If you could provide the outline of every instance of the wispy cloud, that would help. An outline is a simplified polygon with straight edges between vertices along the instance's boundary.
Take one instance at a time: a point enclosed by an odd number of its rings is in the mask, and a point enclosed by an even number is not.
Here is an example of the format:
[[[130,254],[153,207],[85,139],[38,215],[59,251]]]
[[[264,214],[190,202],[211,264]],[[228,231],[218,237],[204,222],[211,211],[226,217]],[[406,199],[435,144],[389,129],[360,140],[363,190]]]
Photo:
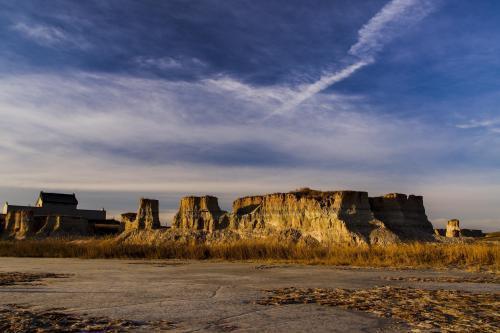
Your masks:
[[[495,118],[493,119],[487,119],[479,120],[473,119],[463,123],[457,124],[456,127],[460,129],[484,129],[494,133],[500,133],[500,119]]]
[[[350,55],[358,57],[367,61],[371,60],[382,48],[396,36],[400,34],[429,15],[435,8],[439,0],[393,0],[388,3],[358,31],[358,40],[349,50]]]
[[[277,114],[281,114],[294,108],[307,99],[336,83],[348,78],[360,69],[374,62],[374,57],[382,48],[386,44],[399,34],[410,26],[418,22],[430,14],[435,7],[437,1],[425,0],[392,0],[387,4],[358,31],[358,40],[349,50],[349,55],[355,58],[350,60],[350,64],[335,72],[323,74],[319,80],[311,84],[302,86],[297,89],[296,96],[272,112],[268,117]]]
[[[69,45],[77,48],[86,49],[90,47],[90,44],[80,36],[75,36],[67,32],[60,28],[42,24],[19,22],[11,26],[11,29],[18,32],[24,36],[24,37],[33,41],[40,45],[54,47],[64,45]]]
[[[169,70],[198,70],[203,67],[207,67],[205,63],[199,59],[194,57],[188,58],[159,57],[138,56],[133,58],[133,62],[140,67],[148,69]]]

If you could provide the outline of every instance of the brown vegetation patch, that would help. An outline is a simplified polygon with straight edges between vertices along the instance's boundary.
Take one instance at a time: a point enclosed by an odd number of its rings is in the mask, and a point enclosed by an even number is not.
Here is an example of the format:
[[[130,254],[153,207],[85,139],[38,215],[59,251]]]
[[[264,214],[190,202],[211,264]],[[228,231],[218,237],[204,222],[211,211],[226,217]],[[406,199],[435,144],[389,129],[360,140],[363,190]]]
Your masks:
[[[500,276],[496,274],[488,274],[486,275],[469,276],[457,277],[444,276],[428,277],[385,277],[384,280],[395,281],[420,282],[431,282],[454,283],[487,283],[500,284]]]
[[[50,332],[122,332],[140,329],[147,331],[159,331],[176,328],[172,322],[162,321],[149,322],[113,319],[102,317],[96,317],[82,316],[66,313],[59,310],[36,311],[25,307],[10,304],[0,306],[0,332],[35,332],[39,333]]]
[[[42,240],[0,241],[0,256],[29,257],[62,257],[95,258],[150,259],[188,259],[203,260],[212,259],[235,260],[251,260],[278,263],[318,264],[341,266],[376,267],[411,268],[464,268],[474,270],[500,271],[500,243],[445,244],[433,243],[416,243],[381,246],[309,245],[305,244],[265,239],[239,240],[216,243],[207,243],[167,241],[156,244],[146,243],[126,243],[113,239],[95,239],[77,243],[62,239],[44,239]]]
[[[31,283],[39,281],[44,279],[51,278],[66,278],[72,276],[69,274],[41,273],[35,273],[13,272],[2,272],[0,275],[0,286]]]
[[[271,290],[269,296],[255,303],[263,305],[274,305],[316,303],[322,305],[333,306],[373,313],[380,317],[391,318],[405,322],[416,329],[446,332],[498,332],[500,328],[500,316],[498,312],[500,305],[500,293],[476,293],[454,290],[431,290],[385,286],[368,289],[355,290],[351,289],[302,289],[293,287]]]

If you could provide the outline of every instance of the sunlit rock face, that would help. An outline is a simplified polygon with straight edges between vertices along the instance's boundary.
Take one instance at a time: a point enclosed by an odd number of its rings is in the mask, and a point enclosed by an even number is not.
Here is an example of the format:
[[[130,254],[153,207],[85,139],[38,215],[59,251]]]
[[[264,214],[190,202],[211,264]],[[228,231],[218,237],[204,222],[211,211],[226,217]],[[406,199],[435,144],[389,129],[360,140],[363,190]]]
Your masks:
[[[236,200],[233,204],[230,227],[236,230],[258,232],[266,234],[279,233],[288,230],[296,230],[304,236],[308,236],[322,242],[358,244],[363,243],[394,242],[398,239],[380,222],[375,220],[370,208],[367,192],[351,191],[340,191],[324,192],[304,189],[298,191],[241,198]]]
[[[226,212],[220,209],[217,198],[212,196],[204,196],[200,197],[192,196],[181,198],[179,210],[173,220],[172,226],[175,228],[189,230],[201,230],[211,232],[216,230],[225,229],[228,225],[229,217]]]
[[[459,237],[461,236],[461,232],[458,219],[452,219],[447,222],[446,233],[446,237]]]
[[[405,240],[423,240],[427,239],[433,235],[434,231],[432,224],[428,219],[425,210],[422,196],[409,195],[396,193],[393,193],[378,197],[369,198],[371,210],[375,218],[383,222],[385,226],[395,233],[401,238]]]
[[[220,210],[216,197],[186,197],[182,199],[179,210],[174,219],[173,228],[185,230],[201,230],[209,232],[216,231],[236,233],[243,238],[266,237],[274,237],[296,241],[302,239],[314,240],[327,243],[352,244],[392,244],[402,240],[432,238],[433,228],[425,213],[422,197],[392,194],[377,198],[369,198],[367,192],[357,191],[317,191],[306,188],[297,191],[245,197],[237,199],[233,202],[232,213],[228,214]]]
[[[159,216],[159,201],[154,199],[141,198],[139,202],[139,207],[137,213],[126,213],[121,215],[121,222],[125,231],[140,230],[149,230],[162,228],[161,227]]]

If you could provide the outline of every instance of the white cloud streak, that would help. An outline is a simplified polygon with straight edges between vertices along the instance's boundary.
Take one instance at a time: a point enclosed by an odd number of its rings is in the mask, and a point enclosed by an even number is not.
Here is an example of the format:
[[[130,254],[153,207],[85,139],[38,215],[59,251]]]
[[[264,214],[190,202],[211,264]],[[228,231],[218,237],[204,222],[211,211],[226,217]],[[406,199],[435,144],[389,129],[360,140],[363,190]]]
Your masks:
[[[297,89],[295,97],[273,111],[267,118],[277,114],[282,114],[293,109],[309,98],[336,83],[348,78],[360,69],[374,62],[374,57],[382,48],[386,44],[399,34],[410,26],[418,22],[430,14],[435,7],[436,1],[426,0],[392,0],[387,4],[358,31],[358,40],[349,50],[349,55],[355,58],[351,63],[340,70],[333,73],[326,73],[317,81],[309,85],[306,85]]]
[[[493,133],[500,133],[500,119],[493,118],[491,119],[476,120],[474,119],[470,120],[464,123],[457,124],[456,127],[460,129],[483,129]]]
[[[11,26],[11,29],[23,35],[24,37],[33,41],[40,45],[45,46],[54,47],[62,45],[69,45],[76,48],[85,49],[89,48],[91,45],[84,38],[70,34],[59,28],[53,26],[31,23],[29,24],[25,22],[19,22]]]

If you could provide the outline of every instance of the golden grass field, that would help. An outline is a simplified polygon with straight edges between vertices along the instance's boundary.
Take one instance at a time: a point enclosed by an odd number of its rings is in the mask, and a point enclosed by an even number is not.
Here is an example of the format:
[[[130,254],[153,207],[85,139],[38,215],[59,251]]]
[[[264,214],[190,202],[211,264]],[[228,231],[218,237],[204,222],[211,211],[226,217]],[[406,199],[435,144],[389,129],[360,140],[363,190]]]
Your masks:
[[[463,244],[421,243],[402,244],[386,246],[311,246],[267,240],[243,240],[224,243],[211,244],[166,242],[160,245],[121,243],[112,238],[99,239],[76,240],[52,239],[12,241],[0,241],[0,256],[31,257],[72,257],[93,259],[98,258],[147,259],[176,259],[265,261],[344,266],[412,268],[459,268],[477,271],[484,270],[500,272],[500,242],[479,242]]]

